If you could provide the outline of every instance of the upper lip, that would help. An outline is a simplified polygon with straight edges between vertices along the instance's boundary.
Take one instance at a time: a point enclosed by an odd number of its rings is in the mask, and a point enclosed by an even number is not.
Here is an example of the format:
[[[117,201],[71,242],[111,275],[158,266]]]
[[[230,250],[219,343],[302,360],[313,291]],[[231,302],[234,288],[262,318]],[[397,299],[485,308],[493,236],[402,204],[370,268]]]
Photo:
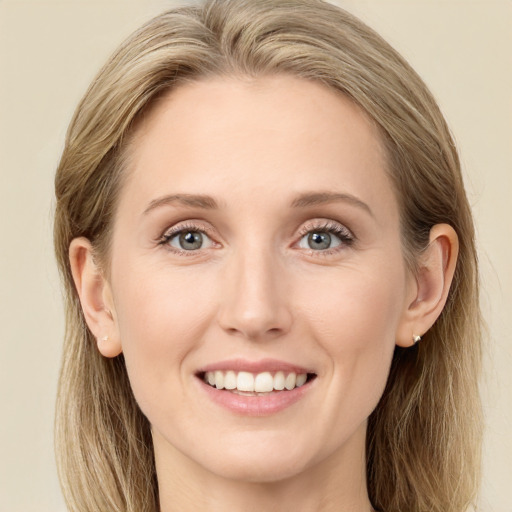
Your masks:
[[[238,372],[243,371],[255,374],[265,372],[276,372],[281,371],[285,373],[289,373],[293,372],[297,374],[312,373],[316,373],[311,370],[295,364],[273,359],[263,359],[256,361],[254,361],[238,358],[215,362],[200,368],[197,372],[199,374],[207,372],[220,371],[233,371]]]

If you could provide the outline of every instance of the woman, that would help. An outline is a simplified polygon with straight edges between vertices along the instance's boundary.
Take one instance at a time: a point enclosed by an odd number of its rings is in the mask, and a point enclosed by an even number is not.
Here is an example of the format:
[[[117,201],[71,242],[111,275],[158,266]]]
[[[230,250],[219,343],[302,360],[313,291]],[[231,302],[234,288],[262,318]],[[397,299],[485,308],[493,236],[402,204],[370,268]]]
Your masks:
[[[473,224],[462,182],[457,154],[446,123],[425,85],[403,59],[370,29],[344,11],[318,0],[212,1],[198,7],[178,8],[153,19],[127,40],[99,73],[74,114],[56,179],[55,245],[67,292],[67,332],[57,411],[57,446],[62,484],[70,510],[134,511],[243,510],[464,511],[474,499],[478,480],[481,425],[477,382],[480,364],[480,329]]]

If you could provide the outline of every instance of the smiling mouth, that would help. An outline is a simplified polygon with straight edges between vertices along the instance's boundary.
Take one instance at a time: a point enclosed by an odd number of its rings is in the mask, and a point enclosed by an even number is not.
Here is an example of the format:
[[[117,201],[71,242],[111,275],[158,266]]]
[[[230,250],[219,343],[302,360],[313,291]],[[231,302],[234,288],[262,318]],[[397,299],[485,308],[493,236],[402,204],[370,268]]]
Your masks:
[[[301,373],[277,371],[278,372],[269,372],[253,373],[242,371],[217,371],[200,372],[197,376],[207,384],[215,389],[226,391],[245,396],[265,396],[273,393],[290,391],[302,386],[316,378],[316,374],[312,373]]]

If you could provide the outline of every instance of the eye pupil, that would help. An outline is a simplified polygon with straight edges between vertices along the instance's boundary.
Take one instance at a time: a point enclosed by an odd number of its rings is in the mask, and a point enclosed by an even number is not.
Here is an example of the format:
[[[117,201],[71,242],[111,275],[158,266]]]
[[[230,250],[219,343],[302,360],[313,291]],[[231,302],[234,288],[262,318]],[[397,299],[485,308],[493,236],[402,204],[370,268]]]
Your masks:
[[[308,239],[309,246],[314,249],[320,249],[320,250],[329,248],[331,244],[331,237],[329,233],[323,232],[314,232],[309,234]]]
[[[202,233],[189,231],[184,233],[180,234],[179,238],[179,242],[181,247],[186,250],[192,250],[201,248],[203,242]]]

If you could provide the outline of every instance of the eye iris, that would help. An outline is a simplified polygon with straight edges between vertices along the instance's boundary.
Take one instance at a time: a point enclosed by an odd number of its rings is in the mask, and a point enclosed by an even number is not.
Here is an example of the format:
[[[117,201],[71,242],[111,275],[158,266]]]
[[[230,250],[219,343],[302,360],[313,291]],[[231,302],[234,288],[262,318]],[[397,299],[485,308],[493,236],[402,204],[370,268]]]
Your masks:
[[[186,250],[190,250],[197,249],[201,248],[203,240],[202,237],[202,233],[196,232],[188,231],[190,232],[184,232],[179,235],[179,242],[181,247]]]
[[[329,248],[331,244],[331,237],[328,233],[324,232],[315,232],[309,234],[308,239],[308,243],[311,249],[319,249],[321,250]]]

